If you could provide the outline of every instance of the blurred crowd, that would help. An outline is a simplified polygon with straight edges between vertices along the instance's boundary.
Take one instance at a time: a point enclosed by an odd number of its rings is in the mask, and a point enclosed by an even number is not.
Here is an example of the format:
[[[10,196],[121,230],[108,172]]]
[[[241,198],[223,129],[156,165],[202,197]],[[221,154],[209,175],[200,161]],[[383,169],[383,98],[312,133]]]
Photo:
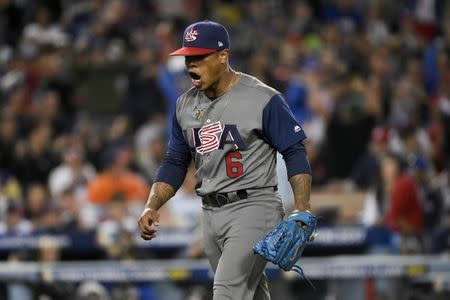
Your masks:
[[[361,191],[365,194],[363,208],[356,222],[373,229],[374,241],[383,229],[397,236],[397,250],[403,253],[450,252],[450,91],[450,0],[322,0],[244,1],[222,0],[40,0],[0,0],[0,234],[25,235],[32,233],[96,230],[110,257],[126,257],[131,254],[123,252],[130,238],[136,231],[136,220],[146,200],[156,171],[164,156],[170,124],[177,97],[190,86],[182,57],[168,57],[169,53],[180,45],[183,30],[189,24],[206,18],[219,22],[228,27],[231,37],[231,63],[233,68],[253,75],[282,92],[308,136],[307,148],[313,172],[313,191]],[[190,170],[185,183],[176,196],[162,211],[162,225],[171,228],[195,228],[198,222],[200,202],[195,193],[194,170]]]

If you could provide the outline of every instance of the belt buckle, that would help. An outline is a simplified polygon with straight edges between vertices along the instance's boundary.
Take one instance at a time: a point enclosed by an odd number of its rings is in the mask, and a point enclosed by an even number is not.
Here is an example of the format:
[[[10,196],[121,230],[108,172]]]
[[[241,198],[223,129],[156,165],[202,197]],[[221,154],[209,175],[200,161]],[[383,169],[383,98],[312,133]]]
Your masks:
[[[218,206],[219,207],[220,207],[229,203],[229,200],[227,196],[223,194],[217,193],[214,198],[215,198],[216,202]]]

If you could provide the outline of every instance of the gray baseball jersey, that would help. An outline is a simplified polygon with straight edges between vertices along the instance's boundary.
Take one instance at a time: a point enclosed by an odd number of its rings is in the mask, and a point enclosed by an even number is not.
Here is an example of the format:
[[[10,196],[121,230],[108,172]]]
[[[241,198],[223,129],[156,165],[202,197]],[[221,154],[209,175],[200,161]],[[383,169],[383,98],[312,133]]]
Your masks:
[[[276,166],[276,151],[282,152],[293,144],[304,139],[305,135],[302,129],[293,116],[285,101],[279,92],[251,76],[241,73],[239,82],[229,91],[223,95],[212,100],[196,88],[192,88],[179,97],[177,104],[176,113],[174,120],[175,131],[179,130],[179,134],[173,134],[169,148],[189,147],[196,166],[197,189],[198,195],[204,195],[214,192],[230,192],[242,189],[254,189],[273,186],[277,185]]]

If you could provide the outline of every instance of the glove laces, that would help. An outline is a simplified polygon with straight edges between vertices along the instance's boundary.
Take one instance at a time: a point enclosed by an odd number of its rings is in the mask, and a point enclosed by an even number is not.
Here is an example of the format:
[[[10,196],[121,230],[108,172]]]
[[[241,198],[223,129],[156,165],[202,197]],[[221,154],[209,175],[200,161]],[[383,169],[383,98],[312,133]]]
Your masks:
[[[294,271],[307,281],[312,288],[316,291],[316,289],[312,282],[308,279],[304,273],[303,269],[298,265],[297,264],[293,266],[291,270]]]

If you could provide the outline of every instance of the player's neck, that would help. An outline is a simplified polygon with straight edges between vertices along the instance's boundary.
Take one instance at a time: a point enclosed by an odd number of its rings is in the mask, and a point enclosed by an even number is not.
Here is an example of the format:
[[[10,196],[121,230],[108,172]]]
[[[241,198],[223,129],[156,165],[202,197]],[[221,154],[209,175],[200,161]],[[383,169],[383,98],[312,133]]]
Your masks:
[[[205,94],[211,99],[214,99],[221,96],[233,88],[236,83],[238,82],[240,75],[228,66],[228,69],[224,71],[224,74],[222,74],[216,84],[215,84],[209,89],[205,90]]]

